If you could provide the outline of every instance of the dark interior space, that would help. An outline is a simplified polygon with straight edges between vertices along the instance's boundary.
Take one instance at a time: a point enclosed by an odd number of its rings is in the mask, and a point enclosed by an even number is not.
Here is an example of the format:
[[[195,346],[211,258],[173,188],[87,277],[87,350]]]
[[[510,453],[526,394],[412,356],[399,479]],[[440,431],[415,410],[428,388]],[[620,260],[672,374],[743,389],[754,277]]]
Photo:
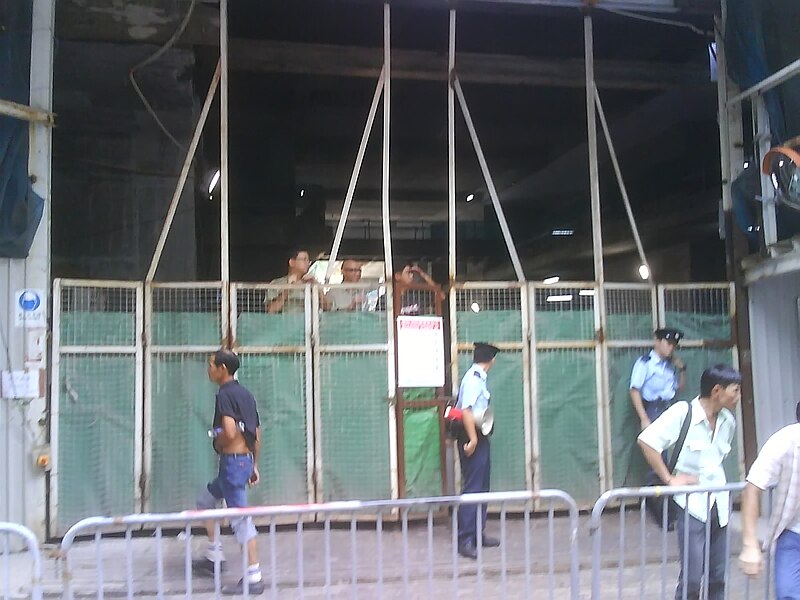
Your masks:
[[[283,274],[286,249],[304,245],[315,255],[329,252],[382,61],[383,4],[369,1],[268,3],[238,0],[230,8],[230,208],[231,278],[259,282]],[[57,13],[55,109],[60,121],[54,137],[53,275],[133,279],[144,277],[186,153],[167,139],[133,92],[127,74],[132,66],[158,49],[174,32],[191,2],[136,0],[139,11],[109,8],[99,0],[65,0]],[[468,1],[459,4],[456,69],[528,280],[558,275],[563,279],[592,280],[592,243],[583,58],[583,20],[580,10]],[[658,282],[725,279],[725,257],[717,228],[720,186],[716,88],[709,74],[709,50],[715,5],[712,1],[668,17],[694,27],[665,25],[595,10],[594,27],[597,83],[645,249]],[[447,280],[447,9],[443,4],[408,0],[392,2],[392,65],[390,193],[395,264],[409,258],[432,263],[436,280]],[[218,3],[197,1],[188,27],[175,46],[135,75],[142,90],[167,128],[186,147],[218,58]],[[156,278],[163,280],[219,279],[219,188],[208,194],[208,181],[219,166],[219,101],[213,107]],[[456,147],[459,279],[512,279],[513,271],[461,112],[456,108]],[[383,250],[380,225],[382,108],[378,109],[340,255],[381,259]],[[598,137],[606,279],[636,281],[639,261],[599,122]]]

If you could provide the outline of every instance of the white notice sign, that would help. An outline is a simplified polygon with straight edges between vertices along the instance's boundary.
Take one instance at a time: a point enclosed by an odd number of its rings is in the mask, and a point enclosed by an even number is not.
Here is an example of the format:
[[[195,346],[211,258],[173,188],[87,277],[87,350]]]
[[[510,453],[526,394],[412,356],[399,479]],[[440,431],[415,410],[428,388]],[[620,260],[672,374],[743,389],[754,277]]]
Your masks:
[[[43,396],[40,389],[41,373],[39,369],[29,370],[5,371],[1,371],[0,382],[0,396],[7,399],[32,399],[39,398]]]
[[[37,328],[46,327],[46,321],[44,295],[43,290],[37,289],[22,289],[15,292],[14,298],[15,326],[20,327]]]
[[[418,387],[443,387],[445,382],[444,337],[442,317],[420,316],[399,316],[397,321],[398,375],[398,385],[403,388]]]

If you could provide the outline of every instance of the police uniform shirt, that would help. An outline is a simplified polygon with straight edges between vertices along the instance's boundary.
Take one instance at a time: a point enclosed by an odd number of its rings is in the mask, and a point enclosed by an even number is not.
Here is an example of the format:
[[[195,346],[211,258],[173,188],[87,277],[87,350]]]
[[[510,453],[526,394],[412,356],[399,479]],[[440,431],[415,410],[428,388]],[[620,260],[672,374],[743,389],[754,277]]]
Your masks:
[[[490,394],[486,385],[487,379],[487,374],[478,364],[473,364],[463,377],[459,388],[458,401],[456,407],[462,409],[472,408],[473,412],[480,412],[488,408],[490,401]]]
[[[671,400],[675,397],[679,386],[679,378],[675,368],[670,359],[663,359],[653,349],[649,354],[638,359],[634,364],[631,376],[630,389],[638,389],[644,401]]]

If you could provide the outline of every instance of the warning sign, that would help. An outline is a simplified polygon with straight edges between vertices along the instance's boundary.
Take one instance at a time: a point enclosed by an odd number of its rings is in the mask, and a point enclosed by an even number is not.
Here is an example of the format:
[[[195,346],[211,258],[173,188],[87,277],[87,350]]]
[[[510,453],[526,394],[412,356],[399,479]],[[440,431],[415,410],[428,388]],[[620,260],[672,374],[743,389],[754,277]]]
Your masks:
[[[31,328],[40,327],[46,327],[46,319],[44,297],[44,291],[37,289],[24,289],[15,291],[14,301],[15,317],[15,327],[22,327]]]

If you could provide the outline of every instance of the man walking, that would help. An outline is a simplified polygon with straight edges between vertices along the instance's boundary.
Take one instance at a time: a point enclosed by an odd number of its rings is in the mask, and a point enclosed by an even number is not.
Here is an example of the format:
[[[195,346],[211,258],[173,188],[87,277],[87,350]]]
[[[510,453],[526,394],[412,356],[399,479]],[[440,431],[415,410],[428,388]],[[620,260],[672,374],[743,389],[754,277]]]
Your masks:
[[[235,380],[234,376],[240,365],[239,359],[232,351],[222,349],[210,356],[207,370],[209,379],[220,387],[216,399],[212,433],[214,450],[219,454],[219,468],[217,476],[198,497],[197,509],[214,509],[223,498],[228,508],[247,507],[246,489],[248,485],[255,485],[259,482],[258,461],[260,450],[260,421],[255,400],[252,394]],[[257,533],[251,518],[232,518],[230,522],[236,538],[247,553],[248,561],[247,573],[236,585],[224,587],[222,591],[227,595],[243,594],[246,579],[251,594],[261,594],[265,590],[258,558],[256,540]],[[201,573],[213,575],[215,562],[224,563],[221,541],[215,535],[213,522],[208,522],[206,526],[209,542],[204,558],[194,561],[194,568]]]
[[[498,348],[485,343],[476,343],[474,347],[473,364],[463,377],[460,386],[456,408],[462,409],[462,420],[466,437],[457,441],[462,473],[462,494],[490,492],[490,439],[482,433],[475,417],[482,414],[490,405],[490,394],[487,387],[487,376],[495,361]],[[461,556],[473,559],[477,558],[477,517],[478,505],[473,504],[460,506],[458,513],[458,551]],[[500,545],[500,541],[484,534],[481,539],[483,547],[495,547]],[[487,505],[481,505],[482,517],[482,528],[486,528]]]
[[[800,599],[800,424],[794,423],[783,428],[769,438],[751,467],[747,479],[747,484],[742,497],[742,549],[739,559],[740,568],[747,576],[756,577],[764,565],[756,533],[756,524],[760,511],[760,499],[762,491],[775,487],[768,535],[764,542],[764,551],[769,552],[774,544],[774,571],[775,595],[778,600]],[[800,403],[796,411],[800,420]]]
[[[723,462],[730,451],[735,432],[734,412],[740,397],[741,375],[728,365],[716,365],[702,372],[699,396],[690,402],[681,402],[673,405],[639,435],[638,442],[645,458],[657,476],[668,486],[681,486],[697,484],[704,486],[721,486],[727,483]],[[704,493],[698,492],[687,495],[676,495],[673,500],[679,508],[676,521],[681,567],[675,596],[676,600],[683,599],[685,577],[687,600],[699,600],[706,553],[708,551],[708,600],[723,600],[725,587],[726,540],[730,509],[729,492]],[[687,434],[676,464],[676,473],[670,473],[661,454],[676,443],[689,410],[691,414]],[[708,524],[711,542],[706,550],[706,528]]]

